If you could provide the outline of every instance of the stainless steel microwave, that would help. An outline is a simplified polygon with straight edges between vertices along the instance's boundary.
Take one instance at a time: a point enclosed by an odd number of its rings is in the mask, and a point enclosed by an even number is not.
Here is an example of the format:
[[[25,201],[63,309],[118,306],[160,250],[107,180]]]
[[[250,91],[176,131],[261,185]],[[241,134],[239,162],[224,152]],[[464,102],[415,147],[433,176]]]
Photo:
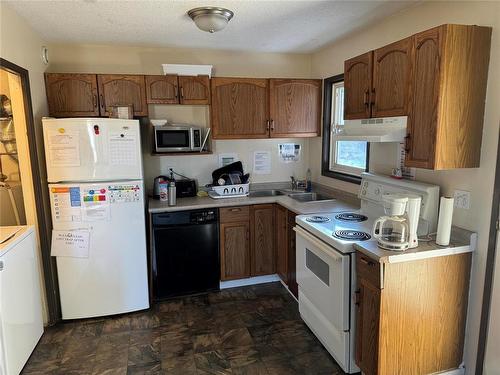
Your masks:
[[[173,124],[169,125],[162,125],[154,126],[155,151],[160,153],[163,152],[179,152],[200,151],[202,140],[202,128],[197,127],[186,124]]]

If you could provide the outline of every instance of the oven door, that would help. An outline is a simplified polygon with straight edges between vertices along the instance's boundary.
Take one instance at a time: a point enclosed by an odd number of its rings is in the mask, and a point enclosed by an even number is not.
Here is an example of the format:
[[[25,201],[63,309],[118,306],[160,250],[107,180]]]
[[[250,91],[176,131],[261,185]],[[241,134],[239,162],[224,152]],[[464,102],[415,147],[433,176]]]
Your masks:
[[[294,229],[297,235],[296,243],[297,281],[299,285],[299,309],[303,319],[345,371],[349,372],[349,332],[350,326],[349,322],[350,306],[350,256],[339,252],[297,225]]]
[[[192,150],[191,146],[192,142],[190,128],[175,128],[173,127],[168,129],[155,128],[155,148],[156,152],[179,152],[190,151]]]

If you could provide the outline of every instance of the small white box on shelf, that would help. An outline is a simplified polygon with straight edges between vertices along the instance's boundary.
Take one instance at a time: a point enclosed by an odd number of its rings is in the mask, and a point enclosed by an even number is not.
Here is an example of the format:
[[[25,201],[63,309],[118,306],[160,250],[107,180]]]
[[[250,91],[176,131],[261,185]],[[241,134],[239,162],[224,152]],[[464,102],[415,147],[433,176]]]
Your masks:
[[[210,79],[213,65],[203,65],[181,64],[162,64],[163,68],[164,74],[185,76],[208,75]]]

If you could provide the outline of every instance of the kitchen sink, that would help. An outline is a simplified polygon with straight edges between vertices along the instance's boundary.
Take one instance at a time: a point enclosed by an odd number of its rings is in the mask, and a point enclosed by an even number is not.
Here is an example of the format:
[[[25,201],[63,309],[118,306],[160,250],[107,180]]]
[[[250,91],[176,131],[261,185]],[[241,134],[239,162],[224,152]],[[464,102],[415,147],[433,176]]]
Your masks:
[[[279,196],[284,195],[286,194],[279,190],[258,190],[256,191],[250,191],[249,196],[252,197],[264,197]]]
[[[298,193],[288,194],[291,198],[300,202],[309,202],[327,200],[331,200],[335,199],[331,197],[320,193],[310,192],[306,192],[302,193]]]

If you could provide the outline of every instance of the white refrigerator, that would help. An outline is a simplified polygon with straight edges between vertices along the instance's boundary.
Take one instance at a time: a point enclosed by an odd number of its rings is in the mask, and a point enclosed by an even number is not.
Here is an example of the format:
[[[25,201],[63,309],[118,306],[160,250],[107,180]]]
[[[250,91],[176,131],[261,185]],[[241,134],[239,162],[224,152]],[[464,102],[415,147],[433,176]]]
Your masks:
[[[78,319],[123,313],[149,308],[144,193],[139,120],[104,119],[100,118],[68,118],[64,119],[43,119],[43,129],[53,228],[51,253],[56,256],[62,315],[62,319]]]

